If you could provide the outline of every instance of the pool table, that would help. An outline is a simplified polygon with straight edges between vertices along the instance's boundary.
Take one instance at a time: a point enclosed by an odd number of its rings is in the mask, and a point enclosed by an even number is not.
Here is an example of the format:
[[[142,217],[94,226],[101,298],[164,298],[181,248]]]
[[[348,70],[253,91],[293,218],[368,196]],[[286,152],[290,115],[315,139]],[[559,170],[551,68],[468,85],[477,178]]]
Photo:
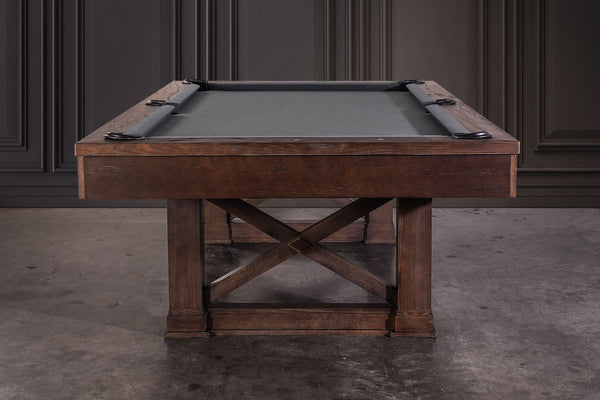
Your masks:
[[[81,199],[167,199],[169,308],[166,337],[207,337],[211,335],[342,334],[435,337],[431,300],[431,246],[432,198],[495,198],[516,196],[516,166],[519,142],[433,81],[337,82],[223,82],[192,80],[172,82],[75,144],[78,166],[79,194]],[[378,303],[225,303],[218,299],[300,252],[377,297]],[[323,245],[321,240],[393,199],[396,209],[396,280],[391,284],[360,267]],[[278,245],[212,282],[205,282],[203,214],[205,202],[212,203],[276,239]],[[244,200],[268,198],[352,198],[349,204],[300,232]]]

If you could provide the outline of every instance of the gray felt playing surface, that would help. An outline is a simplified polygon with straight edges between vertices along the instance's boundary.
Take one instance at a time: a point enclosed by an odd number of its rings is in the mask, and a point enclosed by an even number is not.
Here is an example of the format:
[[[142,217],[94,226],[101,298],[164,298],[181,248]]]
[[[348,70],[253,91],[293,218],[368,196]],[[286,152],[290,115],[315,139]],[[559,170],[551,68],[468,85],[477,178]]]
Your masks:
[[[193,94],[177,111],[149,133],[148,137],[195,137],[218,138],[278,137],[391,137],[448,136],[448,132],[432,115],[425,112],[423,107],[410,92],[388,91],[359,92],[337,91],[316,92],[310,91],[207,91]]]

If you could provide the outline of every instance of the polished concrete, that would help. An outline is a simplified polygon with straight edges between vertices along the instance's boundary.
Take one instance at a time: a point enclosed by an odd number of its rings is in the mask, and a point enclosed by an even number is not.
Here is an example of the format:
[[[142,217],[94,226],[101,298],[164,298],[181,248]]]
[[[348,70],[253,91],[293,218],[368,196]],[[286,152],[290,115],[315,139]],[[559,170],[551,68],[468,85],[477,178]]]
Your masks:
[[[205,340],[163,341],[167,300],[165,211],[161,209],[0,209],[0,399],[471,399],[600,399],[600,209],[433,209],[433,304],[438,339],[394,339],[379,337],[218,337]],[[368,299],[360,290],[299,256],[231,294],[230,299],[301,301]],[[336,249],[387,279],[391,279],[392,245],[336,245]],[[263,246],[237,245],[231,248],[211,246],[207,258],[210,278],[257,253]]]

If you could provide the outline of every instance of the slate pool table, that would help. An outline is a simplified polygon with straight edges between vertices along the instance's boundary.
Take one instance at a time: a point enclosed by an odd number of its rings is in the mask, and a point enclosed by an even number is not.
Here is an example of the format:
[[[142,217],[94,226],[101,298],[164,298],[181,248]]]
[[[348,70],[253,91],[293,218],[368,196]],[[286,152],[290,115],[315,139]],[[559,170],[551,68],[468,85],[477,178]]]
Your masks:
[[[516,196],[516,162],[520,143],[433,81],[349,82],[220,82],[191,80],[172,82],[75,144],[78,161],[79,193],[81,199],[167,199],[169,302],[166,337],[203,337],[226,334],[342,334],[435,337],[431,300],[431,198],[495,198]],[[379,303],[309,303],[297,304],[279,303],[259,304],[218,302],[221,297],[300,252],[379,298]],[[396,282],[389,283],[363,269],[319,243],[333,233],[393,199],[396,205]],[[270,250],[212,282],[205,282],[203,218],[204,202],[210,202],[252,225],[281,242]],[[260,198],[353,198],[352,203],[300,232],[242,200]]]

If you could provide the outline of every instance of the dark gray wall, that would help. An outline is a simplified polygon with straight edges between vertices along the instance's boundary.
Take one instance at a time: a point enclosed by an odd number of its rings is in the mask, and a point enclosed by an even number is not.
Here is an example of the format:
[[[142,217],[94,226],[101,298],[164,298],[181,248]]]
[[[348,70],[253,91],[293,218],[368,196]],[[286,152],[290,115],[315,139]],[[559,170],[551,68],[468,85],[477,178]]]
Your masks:
[[[596,91],[600,86],[600,32],[597,28],[600,1],[580,0],[576,3],[557,0],[457,0],[449,1],[393,0],[255,0],[251,1],[179,0],[0,0],[0,206],[64,206],[83,205],[76,198],[76,167],[72,143],[173,78],[301,80],[382,79],[424,78],[436,80],[522,141],[522,154],[519,161],[519,199],[487,202],[446,200],[439,205],[600,206],[600,114]],[[82,203],[86,205],[133,204],[120,202]]]

